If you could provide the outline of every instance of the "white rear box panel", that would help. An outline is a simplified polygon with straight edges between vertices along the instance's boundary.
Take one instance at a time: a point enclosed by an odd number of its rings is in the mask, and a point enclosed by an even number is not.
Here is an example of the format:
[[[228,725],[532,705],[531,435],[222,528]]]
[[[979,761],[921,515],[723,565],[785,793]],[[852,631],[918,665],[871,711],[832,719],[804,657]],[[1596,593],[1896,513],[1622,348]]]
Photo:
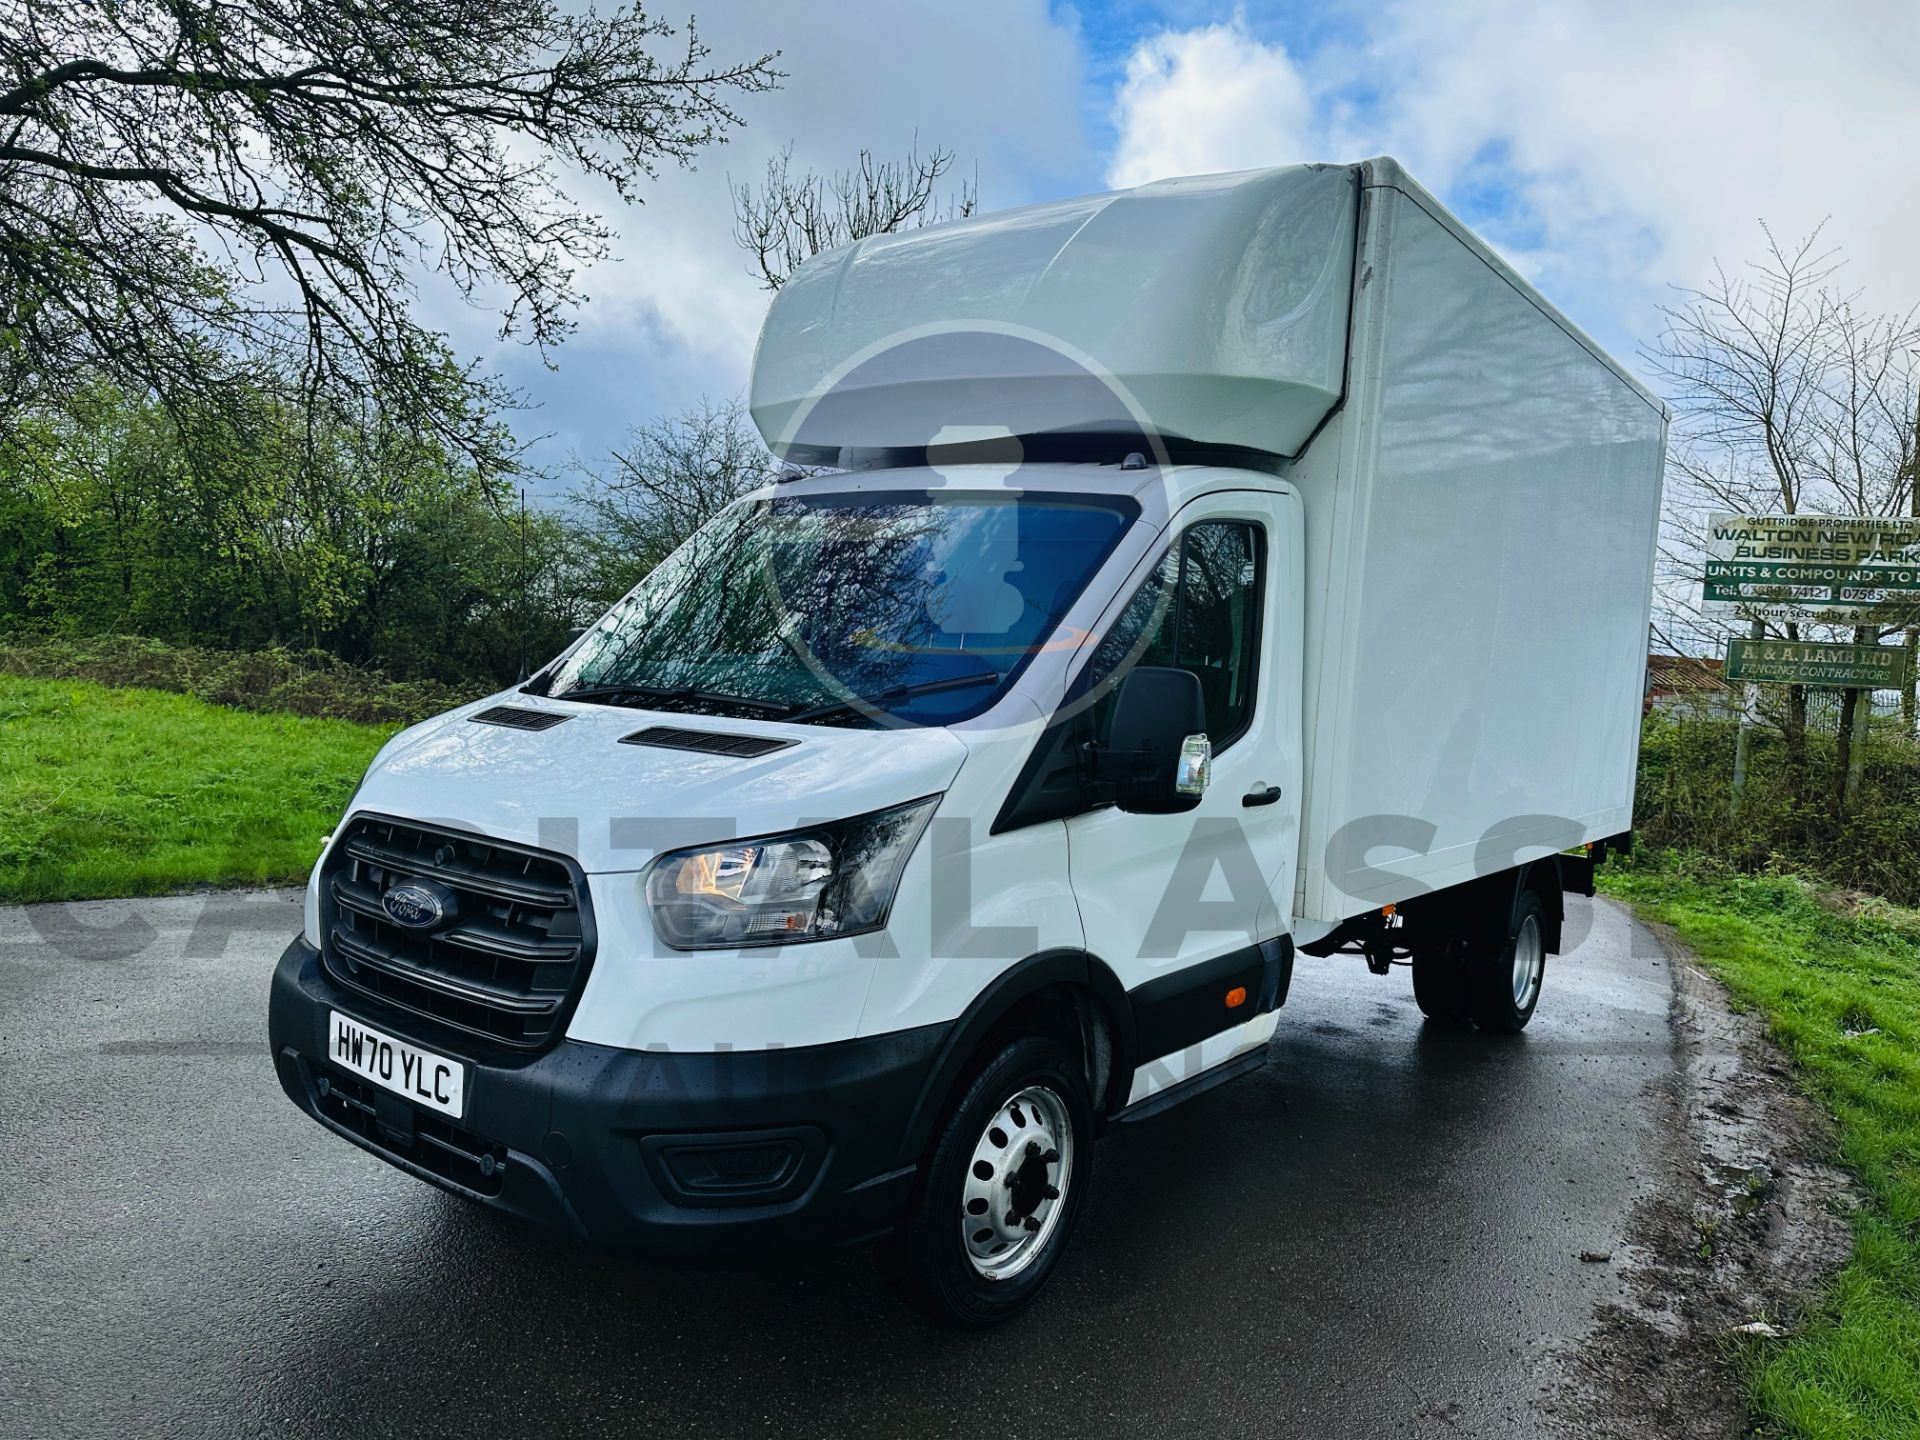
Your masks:
[[[1347,403],[1284,475],[1301,489],[1307,516],[1304,809],[1295,914],[1330,922],[1630,827],[1666,425],[1666,410],[1387,160],[1367,164]]]

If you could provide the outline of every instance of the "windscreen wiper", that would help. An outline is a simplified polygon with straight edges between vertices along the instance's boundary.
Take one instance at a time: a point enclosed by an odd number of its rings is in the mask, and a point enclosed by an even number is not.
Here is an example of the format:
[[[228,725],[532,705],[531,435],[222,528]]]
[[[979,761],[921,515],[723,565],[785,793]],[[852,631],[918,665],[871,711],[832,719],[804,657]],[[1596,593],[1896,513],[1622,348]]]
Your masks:
[[[863,706],[874,707],[923,695],[999,682],[1002,674],[993,669],[892,687],[872,697],[851,697],[782,716],[784,720],[793,723],[805,722],[859,709]]]
[[[789,703],[708,690],[693,686],[673,687],[627,684],[594,686],[567,690],[551,696],[556,699],[618,704],[627,699],[690,700],[710,704],[738,706],[763,711],[771,715],[783,717],[795,707]]]

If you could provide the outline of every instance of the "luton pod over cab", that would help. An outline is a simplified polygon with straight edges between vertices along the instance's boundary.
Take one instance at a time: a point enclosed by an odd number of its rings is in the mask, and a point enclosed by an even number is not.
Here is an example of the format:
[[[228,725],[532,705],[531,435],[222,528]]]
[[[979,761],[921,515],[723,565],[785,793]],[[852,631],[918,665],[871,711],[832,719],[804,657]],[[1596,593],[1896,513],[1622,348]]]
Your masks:
[[[1406,963],[1428,1023],[1503,1035],[1526,1027],[1561,939],[1564,892],[1590,892],[1596,854],[1628,840],[1666,421],[1664,408],[1397,166],[1382,159],[1183,179],[869,239],[809,261],[775,298],[753,364],[751,412],[787,472],[717,516],[528,683],[408,729],[381,750],[325,849],[271,991],[270,1042],[286,1094],[324,1126],[426,1181],[601,1245],[666,1257],[873,1241],[903,1294],[948,1323],[986,1325],[1030,1300],[1073,1232],[1106,1126],[1154,1114],[1262,1062],[1302,952]]]

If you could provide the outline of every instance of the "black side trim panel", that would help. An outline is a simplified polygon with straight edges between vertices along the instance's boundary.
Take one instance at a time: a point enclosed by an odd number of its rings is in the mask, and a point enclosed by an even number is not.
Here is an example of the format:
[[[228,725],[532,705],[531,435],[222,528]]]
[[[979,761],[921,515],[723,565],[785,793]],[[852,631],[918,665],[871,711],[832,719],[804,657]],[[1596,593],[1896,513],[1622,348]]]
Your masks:
[[[1257,998],[1264,1000],[1268,992],[1269,951],[1280,943],[1275,941],[1245,947],[1149,982],[1128,992],[1135,1024],[1138,1065],[1185,1049],[1221,1032],[1254,1019],[1262,1009],[1244,1002]],[[1244,990],[1243,1003],[1230,1009],[1225,1002],[1229,993],[1236,989]]]
[[[1259,1013],[1267,1013],[1284,1005],[1288,996],[1294,969],[1295,946],[1291,936],[1287,935],[1273,941],[1264,942],[1267,968],[1262,990]]]
[[[1294,945],[1285,935],[1238,950],[1128,991],[1101,960],[1080,950],[1044,951],[998,976],[954,1024],[922,1090],[903,1139],[902,1161],[914,1161],[924,1151],[940,1114],[969,1061],[998,1022],[1020,1001],[1055,986],[1089,990],[1112,1022],[1112,1056],[1106,1096],[1096,1098],[1099,1113],[1113,1114],[1124,1108],[1136,1068],[1280,1007],[1286,1000],[1293,970]],[[1231,1009],[1225,1005],[1226,993],[1243,986],[1247,1001]],[[1226,1078],[1239,1072],[1238,1061],[1196,1079]]]

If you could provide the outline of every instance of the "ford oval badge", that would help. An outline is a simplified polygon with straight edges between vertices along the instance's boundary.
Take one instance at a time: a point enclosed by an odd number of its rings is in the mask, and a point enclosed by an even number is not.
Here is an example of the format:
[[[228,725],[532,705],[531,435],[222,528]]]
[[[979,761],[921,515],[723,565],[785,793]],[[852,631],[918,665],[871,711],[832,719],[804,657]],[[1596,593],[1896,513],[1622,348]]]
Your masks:
[[[443,887],[422,881],[406,881],[387,890],[382,897],[382,905],[388,917],[397,924],[413,929],[428,929],[440,924],[450,916],[454,907],[454,895]]]

